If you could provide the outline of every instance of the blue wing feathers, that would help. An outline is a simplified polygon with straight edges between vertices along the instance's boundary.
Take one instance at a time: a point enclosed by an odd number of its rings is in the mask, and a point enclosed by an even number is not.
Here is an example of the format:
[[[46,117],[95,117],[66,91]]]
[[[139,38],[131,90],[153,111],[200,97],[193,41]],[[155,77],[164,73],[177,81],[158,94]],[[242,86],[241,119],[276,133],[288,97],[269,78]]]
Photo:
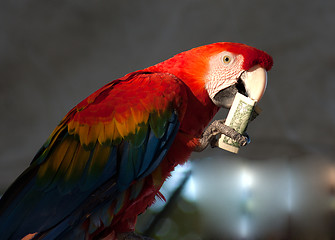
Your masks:
[[[149,131],[148,134],[148,140],[145,145],[146,149],[145,148],[145,153],[142,159],[140,159],[141,165],[140,169],[138,171],[138,176],[140,176],[147,170],[150,165],[152,161],[155,161],[154,157],[157,150],[158,148],[159,150],[160,139],[156,137],[153,131]]]
[[[142,178],[148,175],[158,167],[158,166],[166,155],[166,154],[168,150],[172,144],[178,131],[180,123],[179,124],[178,118],[175,112],[171,115],[171,116],[168,122],[167,128],[165,132],[165,133],[160,140],[160,144],[159,151],[155,151],[155,156],[152,158],[150,166],[144,171],[140,177]]]
[[[160,118],[165,118],[169,115],[166,114],[161,117],[157,117],[159,120],[152,120],[151,123],[157,131],[152,131],[151,124],[148,129],[147,136],[141,147],[134,146],[130,143],[124,143],[123,146],[118,180],[118,184],[121,190],[128,188],[132,181],[137,180],[146,176],[152,172],[160,163],[165,156],[172,143],[179,128],[179,124],[177,114],[174,112],[170,113],[170,117],[164,121]],[[143,156],[143,154],[142,147],[145,147],[145,152]],[[160,123],[160,127],[157,123]],[[159,133],[163,131],[163,134]]]
[[[120,164],[118,174],[118,178],[117,183],[121,191],[125,190],[135,178],[135,174],[134,172],[135,170],[133,165],[131,159],[132,154],[131,153],[130,144],[127,142],[123,142],[122,145],[122,153],[120,159]]]
[[[38,182],[36,174],[40,165],[53,151],[45,151],[50,143],[60,143],[66,138],[73,138],[73,141],[79,141],[65,132],[65,128],[57,135],[60,139],[49,139],[37,154],[28,170],[17,180],[0,201],[0,231],[1,239],[19,239],[30,233],[41,232],[35,239],[62,239],[71,235],[70,232],[85,220],[84,214],[89,208],[91,212],[99,211],[117,199],[115,210],[116,214],[123,205],[122,192],[126,189],[135,181],[139,181],[153,171],[164,158],[173,141],[179,129],[179,121],[176,113],[172,110],[155,121],[153,120],[141,129],[137,130],[141,136],[134,137],[133,140],[124,140],[118,145],[110,144],[110,150],[104,165],[89,169],[94,153],[94,148],[90,150],[89,159],[83,159],[86,163],[83,174],[78,178],[68,182],[64,180],[64,174],[56,171],[43,182]],[[136,198],[144,185],[138,184],[132,189],[131,198]],[[68,171],[75,160],[73,157],[66,167]],[[108,215],[103,222],[108,222]],[[90,230],[94,231],[94,225]]]

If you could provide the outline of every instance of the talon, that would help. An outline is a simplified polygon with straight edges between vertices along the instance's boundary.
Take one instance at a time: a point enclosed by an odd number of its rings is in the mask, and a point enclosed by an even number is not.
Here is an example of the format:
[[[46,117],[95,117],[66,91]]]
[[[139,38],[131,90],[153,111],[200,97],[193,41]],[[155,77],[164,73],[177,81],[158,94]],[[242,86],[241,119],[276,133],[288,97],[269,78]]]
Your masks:
[[[248,134],[246,132],[242,135],[244,136],[248,139],[245,140],[247,140],[246,145],[249,144],[250,144],[251,140]]]
[[[246,133],[242,134],[244,135],[240,134],[235,138],[233,136],[232,139],[236,141],[240,146],[245,146],[250,143],[250,138],[248,134]]]
[[[250,139],[248,135],[246,133],[243,135],[238,132],[232,128],[226,125],[225,124],[225,119],[221,120],[217,120],[213,121],[210,125],[204,132],[199,140],[199,145],[194,148],[193,150],[199,152],[203,151],[209,144],[212,148],[219,146],[218,145],[218,141],[217,136],[221,134],[223,134],[231,138],[237,142],[238,142],[240,146],[244,146],[250,143]]]
[[[246,146],[248,143],[248,138],[242,135],[241,136],[238,140],[237,142],[238,142],[240,146]]]

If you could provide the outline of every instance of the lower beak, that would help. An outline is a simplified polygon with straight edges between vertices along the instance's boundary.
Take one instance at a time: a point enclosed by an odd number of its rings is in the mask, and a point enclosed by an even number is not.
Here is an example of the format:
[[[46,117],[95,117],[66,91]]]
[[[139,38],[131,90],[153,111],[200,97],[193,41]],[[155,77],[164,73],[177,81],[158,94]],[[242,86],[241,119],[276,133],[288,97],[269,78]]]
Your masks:
[[[246,93],[248,97],[258,102],[262,97],[265,91],[267,84],[267,74],[266,70],[259,65],[255,65],[255,66],[244,72],[243,73],[240,77],[244,84]]]

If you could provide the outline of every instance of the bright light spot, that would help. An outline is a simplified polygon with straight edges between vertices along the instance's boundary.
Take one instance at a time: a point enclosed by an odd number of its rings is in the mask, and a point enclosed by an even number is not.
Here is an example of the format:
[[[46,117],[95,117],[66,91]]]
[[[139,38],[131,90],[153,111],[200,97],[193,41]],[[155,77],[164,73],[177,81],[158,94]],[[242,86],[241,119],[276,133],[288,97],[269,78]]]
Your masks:
[[[253,178],[250,172],[244,169],[243,171],[242,169],[241,178],[241,187],[244,189],[248,189],[252,187],[254,180],[253,182]]]
[[[184,198],[190,201],[196,201],[197,197],[196,190],[196,185],[193,177],[191,175],[187,183],[186,184],[182,194]]]

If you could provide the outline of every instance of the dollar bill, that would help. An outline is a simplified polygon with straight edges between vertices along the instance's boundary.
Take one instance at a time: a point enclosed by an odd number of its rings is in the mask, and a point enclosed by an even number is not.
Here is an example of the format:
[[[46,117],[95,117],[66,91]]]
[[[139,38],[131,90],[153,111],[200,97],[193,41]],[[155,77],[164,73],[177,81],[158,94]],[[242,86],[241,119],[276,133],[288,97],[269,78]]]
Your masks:
[[[254,118],[258,111],[254,111],[255,103],[257,102],[239,93],[237,93],[234,99],[232,106],[229,111],[227,118],[225,122],[226,125],[231,127],[239,133],[243,134],[250,120]],[[233,140],[225,135],[221,135],[219,139],[218,146],[223,149],[234,153],[238,153],[240,147],[238,143]]]

